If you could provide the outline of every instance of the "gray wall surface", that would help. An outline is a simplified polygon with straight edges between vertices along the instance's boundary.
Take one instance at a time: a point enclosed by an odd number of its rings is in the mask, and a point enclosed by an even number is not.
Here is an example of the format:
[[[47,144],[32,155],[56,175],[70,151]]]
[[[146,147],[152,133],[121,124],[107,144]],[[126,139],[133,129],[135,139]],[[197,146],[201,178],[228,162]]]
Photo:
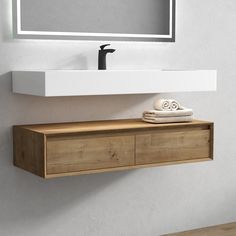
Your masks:
[[[11,0],[0,0],[0,236],[40,236],[44,235],[51,236],[157,236],[165,233],[185,230],[234,221],[236,221],[236,124],[236,93],[236,26],[236,0],[208,0],[204,1],[194,0],[177,0],[177,32],[176,43],[111,43],[118,50],[108,59],[109,69],[145,69],[150,68],[183,69],[218,69],[218,91],[207,93],[180,93],[176,94],[85,97],[43,98],[12,94],[11,89],[11,76],[10,71],[28,69],[97,69],[97,50],[101,42],[20,40],[12,40],[11,19]],[[196,117],[215,121],[215,161],[190,164],[84,176],[63,178],[46,181],[14,167],[12,163],[12,141],[11,126],[17,124],[127,118],[140,117],[144,109],[151,108],[153,100],[162,96],[176,98],[186,106],[194,109]]]

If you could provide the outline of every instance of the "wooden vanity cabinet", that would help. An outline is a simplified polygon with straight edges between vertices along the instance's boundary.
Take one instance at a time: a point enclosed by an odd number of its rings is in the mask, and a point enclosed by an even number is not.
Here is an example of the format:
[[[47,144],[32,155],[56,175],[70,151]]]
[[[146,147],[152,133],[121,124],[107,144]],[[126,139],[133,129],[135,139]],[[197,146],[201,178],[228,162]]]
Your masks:
[[[209,122],[196,120],[188,123],[150,124],[144,122],[139,119],[134,119],[130,120],[123,120],[101,121],[71,123],[51,124],[13,126],[14,148],[14,165],[25,170],[45,178],[95,173],[155,166],[210,160],[213,160],[213,123]]]

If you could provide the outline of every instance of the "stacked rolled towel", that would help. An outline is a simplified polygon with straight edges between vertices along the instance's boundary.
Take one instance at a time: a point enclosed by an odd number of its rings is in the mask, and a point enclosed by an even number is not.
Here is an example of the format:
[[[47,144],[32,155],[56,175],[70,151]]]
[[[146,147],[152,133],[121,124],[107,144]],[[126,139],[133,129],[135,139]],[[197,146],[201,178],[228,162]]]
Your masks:
[[[193,110],[191,109],[186,108],[180,105],[180,103],[175,100],[171,99],[160,99],[154,102],[154,110],[150,110],[146,111],[143,112],[143,121],[151,123],[165,123],[184,122],[189,122],[193,120]]]
[[[162,111],[175,111],[181,108],[180,104],[175,100],[171,99],[159,99],[154,102],[154,109]]]

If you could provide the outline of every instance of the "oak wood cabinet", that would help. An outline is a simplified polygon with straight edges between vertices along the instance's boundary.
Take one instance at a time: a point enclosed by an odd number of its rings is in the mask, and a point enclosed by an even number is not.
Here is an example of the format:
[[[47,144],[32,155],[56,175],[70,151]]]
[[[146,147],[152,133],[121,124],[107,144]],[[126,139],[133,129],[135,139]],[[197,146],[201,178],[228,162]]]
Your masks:
[[[63,176],[77,175],[138,168],[200,161],[213,160],[213,122],[195,120],[194,122],[183,123],[155,124],[149,124],[138,119],[126,120],[98,121],[72,123],[50,124],[13,126],[14,154],[14,165],[44,178],[51,178]]]

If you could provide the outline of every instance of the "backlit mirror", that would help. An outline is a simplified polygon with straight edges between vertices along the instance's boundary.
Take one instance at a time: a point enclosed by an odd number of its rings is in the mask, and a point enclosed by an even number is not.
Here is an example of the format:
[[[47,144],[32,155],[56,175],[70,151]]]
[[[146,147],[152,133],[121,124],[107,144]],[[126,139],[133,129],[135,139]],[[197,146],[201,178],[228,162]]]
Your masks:
[[[69,39],[99,40],[132,41],[147,41],[151,42],[160,41],[175,41],[175,0],[13,0],[14,20],[14,29],[16,38],[46,38]]]

